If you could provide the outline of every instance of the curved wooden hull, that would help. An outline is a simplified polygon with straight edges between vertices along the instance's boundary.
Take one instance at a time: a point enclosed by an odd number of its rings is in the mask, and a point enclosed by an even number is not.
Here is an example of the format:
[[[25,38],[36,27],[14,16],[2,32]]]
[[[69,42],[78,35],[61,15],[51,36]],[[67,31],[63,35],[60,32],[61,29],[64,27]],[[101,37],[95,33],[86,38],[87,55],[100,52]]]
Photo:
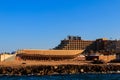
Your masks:
[[[51,58],[51,60],[66,59],[71,59],[75,58],[75,57],[83,52],[83,50],[21,50],[17,52],[17,56],[21,58],[21,59],[28,60],[38,60],[36,59],[41,60],[50,60]]]

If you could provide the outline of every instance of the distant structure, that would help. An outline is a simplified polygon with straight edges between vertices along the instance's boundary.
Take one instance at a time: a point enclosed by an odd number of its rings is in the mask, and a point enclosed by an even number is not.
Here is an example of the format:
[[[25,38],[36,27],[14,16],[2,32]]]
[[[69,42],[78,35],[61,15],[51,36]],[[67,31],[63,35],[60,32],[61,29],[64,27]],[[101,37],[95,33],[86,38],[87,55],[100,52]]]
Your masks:
[[[7,54],[3,53],[5,54],[0,54],[0,59],[1,63],[3,61],[14,61],[16,57],[16,54]]]
[[[69,59],[73,59],[78,56],[82,53],[83,53],[84,50],[95,41],[86,40],[82,40],[81,37],[77,36],[68,36],[67,39],[62,40],[60,44],[56,47],[51,50],[37,50],[33,49],[33,50],[31,49],[27,50],[29,49],[25,49],[16,51],[17,55],[17,59],[28,60],[62,60]]]
[[[52,49],[57,50],[84,50],[94,42],[95,41],[87,40],[82,40],[81,37],[77,36],[68,36],[67,39],[62,40],[60,44],[54,48]]]
[[[111,54],[120,53],[120,40],[109,40],[105,38],[100,38],[102,39],[98,39],[94,42],[95,46],[95,50],[93,51],[97,51],[103,53]]]
[[[86,53],[90,53],[91,51],[95,53],[98,52],[105,54],[119,53],[120,51],[120,40],[109,40],[106,38],[102,38],[94,40],[82,40],[81,37],[75,36],[68,36],[66,39],[62,40],[60,44],[54,48],[52,49],[57,50],[84,50],[85,55]]]
[[[108,56],[103,56],[104,55],[115,55],[113,54],[117,55],[117,58],[117,59],[120,59],[120,41],[118,40],[109,40],[105,38],[102,38],[94,40],[84,40],[80,38],[82,37],[76,36],[68,36],[66,39],[62,40],[61,40],[60,44],[51,50],[45,50],[25,49],[16,51],[16,59],[19,60],[58,60],[73,59],[81,54],[87,55],[89,57],[94,54],[94,55],[97,54],[97,56],[101,55],[102,54],[102,57],[99,57],[100,59],[104,59],[104,58],[108,59]],[[116,58],[115,56],[110,56],[110,57],[109,61],[115,58]]]

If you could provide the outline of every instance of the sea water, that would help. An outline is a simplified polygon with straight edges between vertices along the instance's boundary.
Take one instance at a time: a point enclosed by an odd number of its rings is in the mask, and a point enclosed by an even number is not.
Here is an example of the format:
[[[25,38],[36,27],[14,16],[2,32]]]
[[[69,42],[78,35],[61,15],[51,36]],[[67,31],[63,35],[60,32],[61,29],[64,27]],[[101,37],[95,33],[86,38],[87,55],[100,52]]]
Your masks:
[[[53,75],[39,76],[0,76],[0,80],[120,80],[120,74],[69,74],[67,75]]]

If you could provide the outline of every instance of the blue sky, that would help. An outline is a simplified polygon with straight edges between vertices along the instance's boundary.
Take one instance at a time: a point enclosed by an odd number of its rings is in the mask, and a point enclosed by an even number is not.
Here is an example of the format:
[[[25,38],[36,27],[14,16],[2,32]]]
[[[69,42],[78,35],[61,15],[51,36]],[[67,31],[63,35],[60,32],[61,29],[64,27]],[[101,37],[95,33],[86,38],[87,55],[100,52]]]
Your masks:
[[[27,49],[48,49],[52,48],[56,46],[61,42],[59,41],[63,39],[68,35],[78,35],[82,37],[84,39],[95,40],[96,38],[107,37],[108,39],[112,38],[113,39],[120,39],[120,0],[0,0],[0,52],[4,52],[5,51],[10,52],[19,49]]]

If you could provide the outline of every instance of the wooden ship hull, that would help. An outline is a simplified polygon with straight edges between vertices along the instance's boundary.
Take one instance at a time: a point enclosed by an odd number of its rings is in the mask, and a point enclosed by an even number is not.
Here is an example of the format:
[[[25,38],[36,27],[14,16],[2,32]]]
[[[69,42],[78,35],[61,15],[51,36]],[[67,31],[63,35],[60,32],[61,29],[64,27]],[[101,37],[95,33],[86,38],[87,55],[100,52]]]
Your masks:
[[[68,59],[72,59],[76,57],[84,51],[82,50],[18,50],[17,52],[17,56],[16,54],[17,58],[25,60],[59,60]]]

